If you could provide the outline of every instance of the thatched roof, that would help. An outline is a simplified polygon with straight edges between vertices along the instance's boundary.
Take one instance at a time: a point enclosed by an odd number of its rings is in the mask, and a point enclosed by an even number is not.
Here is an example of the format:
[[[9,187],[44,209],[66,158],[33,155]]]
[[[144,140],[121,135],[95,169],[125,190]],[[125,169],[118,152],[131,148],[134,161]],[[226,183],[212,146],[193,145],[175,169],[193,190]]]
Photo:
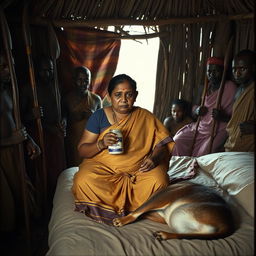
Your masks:
[[[96,1],[88,0],[34,0],[32,5],[34,6],[33,13],[36,15],[53,19],[84,20],[113,19],[127,19],[135,21],[149,21],[174,18],[203,17],[211,15],[230,15],[247,14],[253,12],[254,6],[254,1],[252,0],[243,1],[239,0],[157,0],[94,0]]]
[[[219,57],[225,57],[228,43],[232,41],[232,55],[243,49],[255,49],[254,28],[254,20],[255,0],[249,0],[33,0],[29,1],[11,0],[4,0],[1,5],[4,6],[6,16],[11,20],[21,22],[22,11],[24,10],[24,3],[28,4],[29,23],[39,25],[52,23],[54,27],[95,27],[109,31],[109,26],[115,26],[115,36],[121,38],[147,38],[156,36],[160,38],[160,44],[158,57],[156,87],[156,93],[154,113],[161,119],[169,112],[169,103],[180,96],[185,99],[193,102],[195,98],[195,93],[204,80],[206,58],[212,54]],[[146,34],[133,36],[131,31],[127,31],[124,25],[144,25]]]
[[[45,20],[49,20],[54,21],[56,25],[61,23],[67,25],[99,26],[104,27],[108,25],[128,25],[132,24],[147,25],[161,25],[183,23],[190,23],[212,21],[217,21],[223,19],[231,19],[252,18],[254,11],[254,0],[176,0],[35,0],[31,1],[24,1],[29,3],[30,9],[30,15],[34,17],[39,23]],[[11,0],[4,0],[3,5],[8,7],[14,11],[15,7],[24,5],[23,1]]]

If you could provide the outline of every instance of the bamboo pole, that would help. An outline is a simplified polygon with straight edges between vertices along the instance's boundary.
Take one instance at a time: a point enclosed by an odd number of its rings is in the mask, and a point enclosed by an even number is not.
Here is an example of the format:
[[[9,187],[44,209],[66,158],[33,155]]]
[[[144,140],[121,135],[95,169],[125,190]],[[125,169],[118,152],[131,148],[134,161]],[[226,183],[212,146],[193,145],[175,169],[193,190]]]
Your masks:
[[[226,78],[228,67],[229,62],[231,57],[231,53],[233,41],[233,37],[231,37],[231,39],[229,41],[224,60],[224,68],[220,85],[220,87],[218,91],[217,100],[216,98],[215,108],[218,110],[220,110],[220,106],[223,92],[224,91]],[[216,130],[217,128],[215,119],[213,119],[213,121],[211,131],[211,137],[209,147],[209,153],[213,152],[212,151],[213,141],[217,131]]]
[[[49,43],[50,53],[51,58],[52,58],[54,70],[54,86],[56,102],[57,106],[58,116],[58,121],[60,125],[61,123],[62,116],[61,113],[61,99],[58,82],[57,67],[56,61],[59,57],[60,53],[60,48],[58,40],[53,27],[51,23],[49,23],[48,26]]]
[[[14,118],[16,127],[16,131],[22,129],[22,125],[20,115],[18,91],[17,79],[14,67],[12,52],[12,41],[9,28],[6,19],[4,12],[0,5],[1,28],[2,31],[4,48],[6,53],[8,65],[10,71],[12,90],[12,95],[14,114]],[[26,235],[27,251],[27,255],[31,255],[31,240],[30,223],[30,219],[28,207],[27,196],[27,191],[25,179],[26,179],[26,170],[24,158],[24,152],[23,143],[18,143],[18,150],[19,154],[18,157],[19,159],[21,192],[22,193],[24,216]]]
[[[199,124],[201,120],[201,116],[199,115],[197,119],[196,126],[195,125],[195,130],[193,138],[191,147],[190,156],[192,156],[193,152],[196,139],[198,130]],[[205,75],[204,88],[202,96],[202,100],[201,101],[200,107],[204,106],[206,96],[208,89],[208,80],[207,75]]]
[[[207,72],[206,70],[204,82],[204,87],[202,95],[202,99],[201,102],[200,107],[204,106],[205,102],[206,94],[207,96],[208,86],[208,81]],[[201,120],[201,116],[198,116],[197,120],[194,134],[191,147],[190,156],[192,156],[197,135],[199,124]],[[207,54],[209,57],[212,49],[212,44],[211,44],[207,47],[209,47],[207,51],[208,54]]]
[[[31,88],[33,97],[33,107],[37,109],[39,109],[39,105],[37,95],[36,84],[32,56],[32,52],[31,47],[32,43],[31,38],[30,31],[28,23],[28,16],[27,9],[28,5],[25,5],[23,11],[22,22],[24,39],[26,48],[26,53],[28,60],[29,75]],[[42,192],[41,190],[43,203],[44,211],[47,212],[47,173],[46,169],[45,150],[43,131],[42,127],[41,118],[39,115],[36,119],[36,124],[38,132],[39,142],[41,149],[41,166],[40,175],[42,179]]]
[[[77,20],[63,19],[53,19],[52,22],[55,27],[62,27],[66,28],[71,27],[80,27],[111,26],[133,25],[150,26],[159,26],[175,24],[189,24],[200,23],[215,22],[219,22],[229,20],[255,19],[254,18],[254,13],[244,13],[246,14],[230,15],[213,15],[197,17],[179,18],[162,19],[156,20],[146,20],[118,19],[81,19]],[[37,25],[47,25],[50,18],[35,17],[34,19],[31,19],[31,23]]]

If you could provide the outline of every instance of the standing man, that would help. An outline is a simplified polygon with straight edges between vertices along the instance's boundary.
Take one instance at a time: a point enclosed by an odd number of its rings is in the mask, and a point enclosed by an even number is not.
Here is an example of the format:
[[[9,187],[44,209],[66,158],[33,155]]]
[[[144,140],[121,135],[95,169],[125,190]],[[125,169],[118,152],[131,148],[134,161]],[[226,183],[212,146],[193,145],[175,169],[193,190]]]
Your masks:
[[[227,126],[228,138],[224,146],[226,151],[230,151],[249,152],[255,150],[254,140],[255,128],[255,85],[255,76],[256,66],[255,68],[256,52],[249,50],[241,50],[235,57],[232,63],[232,70],[235,82],[239,85],[235,97],[235,102],[233,106],[233,110],[232,117]]]
[[[14,113],[10,72],[5,55],[0,52],[0,133],[0,200],[1,204],[0,208],[0,233],[3,234],[10,235],[21,227],[22,224],[24,207],[22,202],[21,171],[21,165],[18,147],[19,143],[23,143],[26,149],[26,152],[32,160],[40,155],[40,149],[30,136],[27,133],[25,127],[17,131],[13,111]],[[25,174],[26,179],[25,182],[26,183],[27,199],[31,199],[36,195],[31,193],[32,184]],[[28,203],[30,210],[35,210],[32,200],[28,201]]]
[[[35,63],[36,85],[38,101],[40,108],[42,109],[43,115],[41,119],[42,123],[45,151],[44,149],[46,162],[47,178],[49,207],[50,207],[55,190],[58,176],[66,167],[66,161],[64,143],[65,126],[61,116],[59,116],[60,110],[59,111],[55,92],[54,81],[54,74],[53,63],[49,56],[41,56]],[[33,98],[31,89],[28,85],[21,88],[21,99],[22,117],[27,126],[33,131],[35,132],[35,122],[36,116],[33,110]]]
[[[204,105],[199,107],[194,106],[194,114],[201,117],[197,131],[196,130],[196,123],[192,123],[185,126],[178,131],[174,137],[175,145],[172,154],[174,156],[193,156],[198,157],[210,153],[210,148],[211,136],[214,136],[211,153],[222,151],[224,151],[223,146],[227,137],[226,126],[231,116],[234,97],[237,87],[232,81],[225,81],[224,89],[222,94],[219,111],[215,108],[221,83],[224,67],[224,63],[223,59],[215,57],[210,57],[207,61],[206,73],[208,80],[208,87],[205,98]],[[211,135],[214,118],[216,121],[216,130],[215,135]],[[193,146],[193,139],[196,131],[196,137]],[[193,151],[191,152],[192,147]]]
[[[91,82],[91,73],[89,69],[80,65],[79,67],[74,68],[73,73],[73,87],[71,91],[65,96],[64,101],[64,111],[67,121],[66,151],[68,167],[77,166],[81,163],[81,159],[78,153],[77,147],[86,125],[87,121],[93,112],[102,107],[102,101],[100,96],[89,91],[89,87]]]

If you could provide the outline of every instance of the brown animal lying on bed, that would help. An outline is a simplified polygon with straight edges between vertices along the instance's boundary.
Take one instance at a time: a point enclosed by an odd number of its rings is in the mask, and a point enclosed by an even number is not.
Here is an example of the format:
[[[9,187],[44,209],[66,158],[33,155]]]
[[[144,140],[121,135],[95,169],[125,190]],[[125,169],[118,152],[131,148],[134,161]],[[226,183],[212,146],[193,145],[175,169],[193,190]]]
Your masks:
[[[126,216],[114,219],[113,224],[118,227],[134,222],[137,218],[143,214],[149,215],[145,217],[162,223],[166,223],[175,232],[171,233],[161,231],[154,232],[154,236],[159,240],[176,239],[214,239],[223,238],[233,233],[234,231],[234,221],[231,209],[227,202],[215,191],[208,187],[199,184],[188,182],[181,182],[167,187],[167,188],[157,192],[136,210]]]

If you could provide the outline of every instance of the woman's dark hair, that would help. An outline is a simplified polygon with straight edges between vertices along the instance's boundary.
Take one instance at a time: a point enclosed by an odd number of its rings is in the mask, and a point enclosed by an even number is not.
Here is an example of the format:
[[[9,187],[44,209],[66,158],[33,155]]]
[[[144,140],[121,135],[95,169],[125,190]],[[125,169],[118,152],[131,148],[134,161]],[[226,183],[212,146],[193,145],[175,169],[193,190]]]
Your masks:
[[[137,88],[136,81],[134,80],[129,76],[125,74],[119,74],[121,75],[114,76],[110,81],[108,87],[108,92],[110,96],[112,92],[116,87],[117,85],[125,81],[129,82],[129,83],[134,91],[136,91]]]
[[[174,104],[179,106],[184,112],[185,116],[190,116],[191,114],[191,105],[188,101],[181,99],[176,99],[172,101],[171,106],[174,105]]]

